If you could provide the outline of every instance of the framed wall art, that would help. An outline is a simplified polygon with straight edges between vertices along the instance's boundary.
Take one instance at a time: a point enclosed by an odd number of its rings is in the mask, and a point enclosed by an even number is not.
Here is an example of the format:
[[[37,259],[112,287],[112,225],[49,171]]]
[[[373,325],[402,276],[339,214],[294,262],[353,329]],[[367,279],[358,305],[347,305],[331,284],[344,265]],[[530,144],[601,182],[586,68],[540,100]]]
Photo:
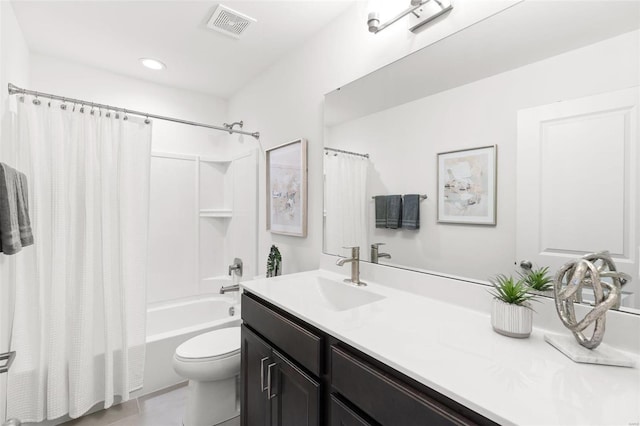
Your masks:
[[[266,197],[267,229],[274,233],[293,236],[306,237],[307,233],[307,141],[303,139],[298,139],[266,150],[266,180],[267,192]]]
[[[479,225],[496,225],[497,195],[497,145],[446,152],[437,154],[438,174],[438,223],[472,224]]]

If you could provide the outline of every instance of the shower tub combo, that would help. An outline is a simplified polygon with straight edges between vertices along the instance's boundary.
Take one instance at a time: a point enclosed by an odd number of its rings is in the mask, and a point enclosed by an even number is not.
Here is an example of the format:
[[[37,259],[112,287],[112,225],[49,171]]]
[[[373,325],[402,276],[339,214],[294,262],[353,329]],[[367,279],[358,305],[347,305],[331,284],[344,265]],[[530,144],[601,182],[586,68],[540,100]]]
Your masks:
[[[231,295],[203,295],[196,299],[169,302],[150,306],[147,311],[147,330],[144,387],[139,391],[139,395],[147,394],[179,383],[186,380],[175,373],[172,364],[173,357],[176,349],[180,344],[193,337],[214,330],[241,325],[240,307],[238,293]]]

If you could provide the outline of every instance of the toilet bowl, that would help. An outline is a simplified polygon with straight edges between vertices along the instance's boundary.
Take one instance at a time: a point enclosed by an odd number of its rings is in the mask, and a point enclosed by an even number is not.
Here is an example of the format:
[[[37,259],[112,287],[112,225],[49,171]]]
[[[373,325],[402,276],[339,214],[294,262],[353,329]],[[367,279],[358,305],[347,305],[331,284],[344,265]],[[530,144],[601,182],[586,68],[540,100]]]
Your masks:
[[[173,360],[173,367],[176,372],[189,380],[188,391],[188,398],[183,421],[183,426],[212,426],[223,422],[239,415],[239,397],[240,351],[241,340],[240,327],[230,327],[205,333],[188,340],[180,345],[176,350]]]

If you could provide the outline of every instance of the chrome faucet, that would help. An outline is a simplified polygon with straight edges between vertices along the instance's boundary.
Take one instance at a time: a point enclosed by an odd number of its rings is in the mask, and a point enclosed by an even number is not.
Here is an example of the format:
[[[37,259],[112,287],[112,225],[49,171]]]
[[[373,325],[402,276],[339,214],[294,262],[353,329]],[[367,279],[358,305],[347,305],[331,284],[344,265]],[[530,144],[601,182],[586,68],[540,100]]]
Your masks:
[[[224,294],[228,292],[235,292],[233,291],[239,292],[240,288],[239,284],[233,284],[235,285],[223,286],[221,287],[219,292],[221,293],[219,294]]]
[[[228,270],[228,275],[232,277],[232,271],[236,275],[240,277],[242,277],[243,273],[243,263],[241,259],[239,258],[235,258],[233,264],[229,265]]]
[[[342,266],[346,263],[351,263],[351,279],[345,279],[344,281],[348,283],[352,283],[360,286],[364,286],[367,284],[359,280],[360,271],[359,270],[359,257],[360,247],[343,247],[347,249],[351,249],[351,258],[340,257],[336,262],[336,265]]]
[[[375,243],[371,244],[371,262],[377,264],[379,260],[379,258],[387,258],[391,259],[391,255],[388,253],[380,253],[379,250],[379,246],[381,245],[385,245],[385,243]]]
[[[241,290],[238,283],[239,277],[242,277],[243,273],[243,261],[239,258],[235,258],[233,264],[229,265],[228,270],[228,275],[233,277],[231,282],[236,282],[236,284],[225,286],[220,287],[220,294],[224,294],[228,292],[237,291]]]

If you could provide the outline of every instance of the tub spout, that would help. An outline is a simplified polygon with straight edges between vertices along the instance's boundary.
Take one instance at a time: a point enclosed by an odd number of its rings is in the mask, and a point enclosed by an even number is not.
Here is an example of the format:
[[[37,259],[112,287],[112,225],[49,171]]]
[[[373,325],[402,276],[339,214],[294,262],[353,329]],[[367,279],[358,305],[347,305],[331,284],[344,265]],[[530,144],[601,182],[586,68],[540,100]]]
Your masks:
[[[224,294],[228,292],[232,292],[234,291],[238,292],[240,289],[240,288],[239,284],[233,284],[235,285],[223,286],[220,289],[220,294]]]

